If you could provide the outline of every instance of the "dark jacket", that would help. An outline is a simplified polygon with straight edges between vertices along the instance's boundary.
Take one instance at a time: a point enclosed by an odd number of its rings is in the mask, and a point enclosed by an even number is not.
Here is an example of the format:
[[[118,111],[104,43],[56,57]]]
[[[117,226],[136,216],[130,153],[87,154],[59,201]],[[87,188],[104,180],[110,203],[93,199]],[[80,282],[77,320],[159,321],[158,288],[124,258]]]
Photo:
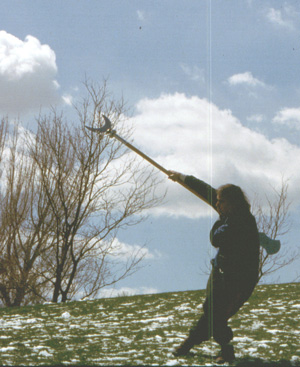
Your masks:
[[[213,261],[213,265],[221,270],[226,278],[231,281],[242,283],[256,283],[258,278],[259,256],[259,237],[256,222],[254,217],[249,211],[225,217],[220,217],[213,226],[210,235],[210,239],[213,246],[219,250]],[[216,190],[206,183],[192,176],[186,176],[185,180],[185,184],[192,188],[196,192],[216,210],[217,194]]]

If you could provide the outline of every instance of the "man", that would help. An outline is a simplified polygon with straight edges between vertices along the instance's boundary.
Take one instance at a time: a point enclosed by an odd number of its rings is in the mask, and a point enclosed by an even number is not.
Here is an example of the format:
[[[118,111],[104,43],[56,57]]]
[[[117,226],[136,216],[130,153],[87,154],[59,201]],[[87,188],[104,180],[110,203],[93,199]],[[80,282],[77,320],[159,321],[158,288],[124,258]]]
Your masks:
[[[176,356],[186,355],[193,346],[214,337],[215,341],[221,346],[221,351],[215,362],[220,364],[233,361],[235,357],[233,346],[229,343],[233,337],[233,333],[227,322],[240,308],[248,299],[252,293],[258,280],[259,254],[259,237],[255,219],[250,210],[250,206],[242,190],[237,186],[229,184],[222,186],[216,190],[204,182],[192,176],[185,176],[179,173],[170,171],[170,179],[182,182],[198,194],[218,212],[219,218],[213,226],[210,235],[211,244],[218,249],[217,255],[212,261],[212,269],[207,286],[207,293],[203,308],[203,314],[199,320],[191,329],[187,338],[172,352]]]

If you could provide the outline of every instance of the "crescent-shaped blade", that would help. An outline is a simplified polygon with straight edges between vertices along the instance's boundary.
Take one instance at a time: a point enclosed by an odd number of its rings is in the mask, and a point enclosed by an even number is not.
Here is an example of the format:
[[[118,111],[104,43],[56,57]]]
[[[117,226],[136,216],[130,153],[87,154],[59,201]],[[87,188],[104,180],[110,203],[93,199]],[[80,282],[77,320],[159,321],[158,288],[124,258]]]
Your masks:
[[[84,126],[88,129],[95,132],[104,133],[111,129],[111,122],[104,114],[103,117],[105,121],[105,125],[103,127],[99,128],[95,128],[87,126]]]

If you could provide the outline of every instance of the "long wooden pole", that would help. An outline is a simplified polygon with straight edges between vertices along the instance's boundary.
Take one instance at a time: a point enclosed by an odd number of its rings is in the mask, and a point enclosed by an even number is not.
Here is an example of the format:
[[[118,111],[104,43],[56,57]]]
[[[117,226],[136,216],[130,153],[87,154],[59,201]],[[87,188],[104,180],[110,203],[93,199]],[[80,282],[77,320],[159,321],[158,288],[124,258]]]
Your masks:
[[[125,140],[121,137],[113,130],[107,133],[111,136],[115,138],[126,146],[133,151],[139,155],[144,159],[161,171],[170,177],[172,174],[172,172],[166,169],[151,158],[134,146],[130,143]],[[188,186],[182,181],[175,181],[178,183],[186,189],[188,190],[199,198],[204,201],[208,204],[211,205],[206,199],[202,197],[199,193],[192,189]]]
[[[103,116],[105,121],[105,126],[101,128],[92,128],[87,126],[88,129],[99,133],[105,133],[107,134],[111,137],[113,137],[129,148],[158,169],[170,177],[172,175],[172,171],[170,171],[166,169],[141,151],[130,143],[125,140],[120,136],[113,130],[111,128],[111,121],[105,116]],[[179,183],[179,184],[205,202],[210,205],[212,204],[210,203],[197,192],[186,185],[183,181],[177,180],[175,181]]]

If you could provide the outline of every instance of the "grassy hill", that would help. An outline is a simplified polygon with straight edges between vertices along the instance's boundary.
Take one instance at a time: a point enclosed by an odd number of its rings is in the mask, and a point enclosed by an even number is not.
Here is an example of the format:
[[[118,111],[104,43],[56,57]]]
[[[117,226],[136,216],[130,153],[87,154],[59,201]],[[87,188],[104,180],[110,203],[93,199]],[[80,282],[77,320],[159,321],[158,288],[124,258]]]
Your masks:
[[[110,365],[190,365],[194,366],[213,365],[213,357],[218,351],[218,345],[212,340],[194,348],[188,357],[175,358],[171,351],[186,335],[190,326],[197,318],[201,311],[201,305],[206,294],[202,290],[115,298],[90,301],[72,302],[64,304],[51,304],[17,308],[5,308],[0,310],[0,365],[85,365],[89,366]],[[233,340],[237,358],[235,365],[256,366],[260,364],[271,366],[300,366],[300,283],[258,286],[251,298],[231,321],[235,336]]]

